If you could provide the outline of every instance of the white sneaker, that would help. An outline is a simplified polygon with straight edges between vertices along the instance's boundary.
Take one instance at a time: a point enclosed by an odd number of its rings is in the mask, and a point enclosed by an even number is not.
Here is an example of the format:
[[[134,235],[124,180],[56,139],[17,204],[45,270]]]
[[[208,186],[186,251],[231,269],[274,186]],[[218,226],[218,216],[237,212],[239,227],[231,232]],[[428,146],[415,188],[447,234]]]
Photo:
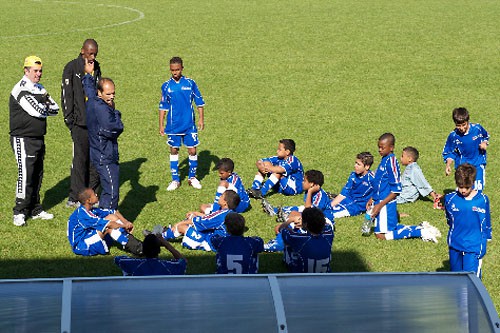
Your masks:
[[[54,215],[49,213],[45,211],[41,211],[40,213],[34,216],[32,216],[32,219],[36,219],[49,220],[54,218]]]
[[[196,189],[201,189],[202,187],[202,186],[198,179],[194,177],[193,177],[188,180],[189,185]]]
[[[177,181],[173,181],[168,185],[167,190],[168,191],[173,191],[180,187],[181,183]]]
[[[432,226],[429,222],[425,221],[424,221],[419,225],[422,227],[421,232],[422,233],[421,237],[423,241],[431,241],[435,243],[439,243],[438,242],[437,238],[441,237],[441,232],[436,227]]]
[[[25,226],[26,224],[25,218],[24,214],[15,214],[13,218],[13,224],[16,226]]]

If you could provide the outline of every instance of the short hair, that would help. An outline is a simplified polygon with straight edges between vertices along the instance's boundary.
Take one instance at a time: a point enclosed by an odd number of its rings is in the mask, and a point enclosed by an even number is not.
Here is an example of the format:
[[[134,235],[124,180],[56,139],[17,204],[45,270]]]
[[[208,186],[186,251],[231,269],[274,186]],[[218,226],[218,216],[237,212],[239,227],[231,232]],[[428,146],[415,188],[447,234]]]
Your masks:
[[[470,118],[468,110],[464,107],[458,107],[460,108],[455,108],[452,113],[452,117],[455,124],[462,124],[469,121]]]
[[[227,203],[229,209],[234,210],[239,204],[240,203],[240,199],[239,194],[232,190],[226,190],[223,195],[224,195],[224,198]]]
[[[183,62],[182,58],[181,58],[177,56],[171,58],[169,63],[172,64],[181,64],[179,65],[183,66]]]
[[[161,246],[160,241],[156,235],[154,234],[148,234],[145,238],[143,242],[143,253],[146,258],[157,258],[161,250]]]
[[[378,141],[382,141],[386,140],[388,141],[390,145],[394,146],[396,141],[395,136],[391,133],[388,132],[383,134],[379,137]]]
[[[225,217],[224,223],[229,234],[235,236],[241,236],[244,234],[245,228],[245,218],[240,214],[233,212],[229,212]]]
[[[475,181],[477,171],[476,170],[475,166],[472,166],[474,165],[467,163],[465,163],[458,166],[455,172],[455,182],[458,188],[469,188],[473,186]]]
[[[357,160],[358,159],[366,166],[370,166],[373,164],[374,160],[374,159],[373,155],[369,152],[362,152],[356,155]]]
[[[98,48],[98,44],[96,40],[94,39],[87,39],[83,42],[82,47],[83,50],[87,45],[92,45],[97,48]]]
[[[91,197],[91,193],[93,192],[93,189],[89,188],[86,188],[79,192],[78,196],[78,200],[82,206],[83,205],[84,205],[87,200]]]
[[[232,172],[234,169],[234,162],[229,158],[223,158],[219,160],[216,165],[216,169],[218,170],[222,169],[224,171],[228,172]]]
[[[416,162],[417,161],[419,157],[419,153],[417,149],[413,147],[409,146],[408,146],[404,148],[403,151],[404,152],[411,157],[414,162]]]
[[[286,150],[288,150],[293,154],[296,148],[296,146],[294,140],[290,139],[282,139],[278,142],[282,144]]]
[[[101,78],[98,82],[98,83],[97,87],[98,89],[102,94],[103,90],[103,87],[105,83],[110,83],[114,85],[112,86],[115,86],[114,82],[111,78],[103,77],[105,78]]]
[[[305,208],[302,214],[302,225],[309,231],[314,234],[321,234],[326,224],[325,216],[321,210],[315,207],[311,207],[309,208]]]
[[[316,185],[323,186],[324,182],[324,176],[322,172],[317,170],[308,170],[307,172],[306,170],[304,177],[311,183],[318,184]]]

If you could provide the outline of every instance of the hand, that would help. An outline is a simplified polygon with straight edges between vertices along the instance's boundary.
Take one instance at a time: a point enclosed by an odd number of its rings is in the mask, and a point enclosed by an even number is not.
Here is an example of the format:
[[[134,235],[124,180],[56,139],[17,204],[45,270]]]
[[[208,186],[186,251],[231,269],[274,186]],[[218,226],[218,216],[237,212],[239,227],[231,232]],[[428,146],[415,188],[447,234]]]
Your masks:
[[[480,143],[479,148],[482,150],[486,151],[486,150],[488,146],[488,141],[484,141]]]
[[[321,187],[319,186],[321,185],[315,184],[309,188],[308,192],[312,193],[316,193],[320,191]]]
[[[372,209],[372,213],[371,215],[372,219],[377,217],[378,216],[380,212],[383,207],[383,205],[379,203],[379,204],[374,205]]]
[[[198,128],[200,131],[204,130],[204,121],[203,119],[199,119],[198,124]]]
[[[159,132],[160,136],[163,136],[161,137],[165,136],[164,129],[164,127],[162,126],[159,127]]]
[[[226,180],[221,180],[219,184],[219,186],[224,186],[222,187],[228,188],[229,184]]]
[[[89,60],[85,58],[85,62],[84,69],[85,73],[90,74],[92,74],[94,70],[94,61],[89,61]]]
[[[446,176],[449,176],[451,173],[451,165],[447,164],[445,168],[445,172]]]

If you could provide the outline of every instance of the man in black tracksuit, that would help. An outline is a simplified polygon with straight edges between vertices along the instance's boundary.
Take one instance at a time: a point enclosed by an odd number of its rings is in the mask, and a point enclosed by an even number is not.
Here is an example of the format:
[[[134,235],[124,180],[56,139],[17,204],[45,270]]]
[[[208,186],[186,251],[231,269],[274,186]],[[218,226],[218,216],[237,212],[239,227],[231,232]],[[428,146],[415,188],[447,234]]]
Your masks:
[[[42,60],[36,56],[28,56],[24,62],[24,76],[12,89],[9,102],[10,116],[10,142],[17,162],[18,174],[15,205],[13,209],[14,216],[13,221],[15,226],[26,226],[25,218],[29,217],[46,220],[52,219],[53,215],[44,211],[40,203],[40,191],[43,175],[45,149],[44,136],[46,132],[46,117],[57,115],[59,107],[39,82],[42,76]]]
[[[83,44],[79,57],[71,61],[65,66],[62,77],[61,103],[64,115],[64,120],[71,133],[73,144],[73,157],[70,178],[70,188],[67,207],[74,207],[78,205],[78,194],[84,189],[89,187],[95,190],[99,184],[99,177],[89,158],[89,145],[85,106],[86,98],[82,84],[82,79],[85,74],[85,60],[94,64],[94,70],[92,74],[96,87],[101,76],[100,65],[96,59],[98,51],[98,46],[96,41],[92,39],[87,39]]]

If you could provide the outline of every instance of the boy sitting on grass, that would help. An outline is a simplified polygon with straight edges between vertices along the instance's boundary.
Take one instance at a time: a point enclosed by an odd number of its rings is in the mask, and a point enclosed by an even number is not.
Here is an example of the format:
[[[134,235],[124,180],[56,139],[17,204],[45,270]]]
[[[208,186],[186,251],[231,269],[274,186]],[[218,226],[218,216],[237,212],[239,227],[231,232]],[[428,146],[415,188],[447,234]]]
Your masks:
[[[295,142],[291,139],[281,139],[279,143],[276,156],[261,159],[255,162],[258,170],[251,187],[248,191],[249,196],[258,199],[264,198],[272,188],[279,193],[286,195],[294,195],[302,193],[303,167],[299,159],[294,155],[295,147]],[[268,178],[264,183],[264,177]]]
[[[332,200],[331,204],[333,211],[334,218],[346,217],[359,215],[365,211],[367,202],[371,198],[373,190],[374,173],[370,169],[373,163],[373,155],[368,152],[364,152],[357,154],[354,166],[354,171],[350,174],[346,184],[338,195]]]
[[[214,200],[212,204],[202,204],[200,208],[200,212],[207,214],[219,210],[220,208],[218,201],[221,195],[228,189],[238,193],[240,200],[239,205],[235,208],[235,212],[241,213],[247,210],[250,205],[250,200],[240,177],[234,171],[234,162],[229,158],[221,158],[216,165],[220,179],[219,185],[216,192]]]
[[[142,276],[165,275],[185,275],[187,262],[183,255],[172,246],[169,242],[158,236],[151,233],[146,236],[143,242],[143,253],[146,258],[133,258],[126,256],[117,256],[114,260],[115,264],[120,267],[124,276]],[[164,260],[157,258],[161,250],[161,244],[173,255],[174,259],[172,260]]]
[[[238,206],[240,199],[237,193],[231,190],[226,190],[220,197],[218,203],[221,208],[213,213],[208,214],[204,214],[197,212],[188,212],[186,218],[173,226],[164,227],[160,226],[155,226],[152,233],[160,233],[165,240],[173,239],[183,235],[182,245],[188,249],[197,250],[214,251],[211,241],[212,236],[217,234],[225,236],[227,232],[224,224],[224,220],[227,214],[233,211]]]
[[[414,147],[408,146],[403,149],[401,159],[401,163],[405,166],[405,170],[402,176],[401,185],[402,183],[402,190],[400,194],[397,198],[397,202],[398,204],[415,202],[420,196],[425,197],[429,195],[433,198],[434,204],[434,209],[442,209],[440,202],[442,195],[436,193],[432,188],[426,179],[420,167],[417,163],[419,156],[418,150]]]
[[[305,208],[302,214],[302,229],[292,229],[283,225],[281,232],[285,246],[284,259],[289,271],[293,273],[327,273],[331,271],[330,267],[331,253],[334,236],[333,230],[331,225],[327,224],[323,213],[319,208]]]
[[[230,212],[226,215],[224,223],[228,234],[228,236],[214,235],[211,240],[213,247],[217,252],[216,256],[217,274],[258,274],[258,253],[263,252],[263,240],[259,237],[244,237],[245,225],[245,220],[243,216],[237,213]]]

